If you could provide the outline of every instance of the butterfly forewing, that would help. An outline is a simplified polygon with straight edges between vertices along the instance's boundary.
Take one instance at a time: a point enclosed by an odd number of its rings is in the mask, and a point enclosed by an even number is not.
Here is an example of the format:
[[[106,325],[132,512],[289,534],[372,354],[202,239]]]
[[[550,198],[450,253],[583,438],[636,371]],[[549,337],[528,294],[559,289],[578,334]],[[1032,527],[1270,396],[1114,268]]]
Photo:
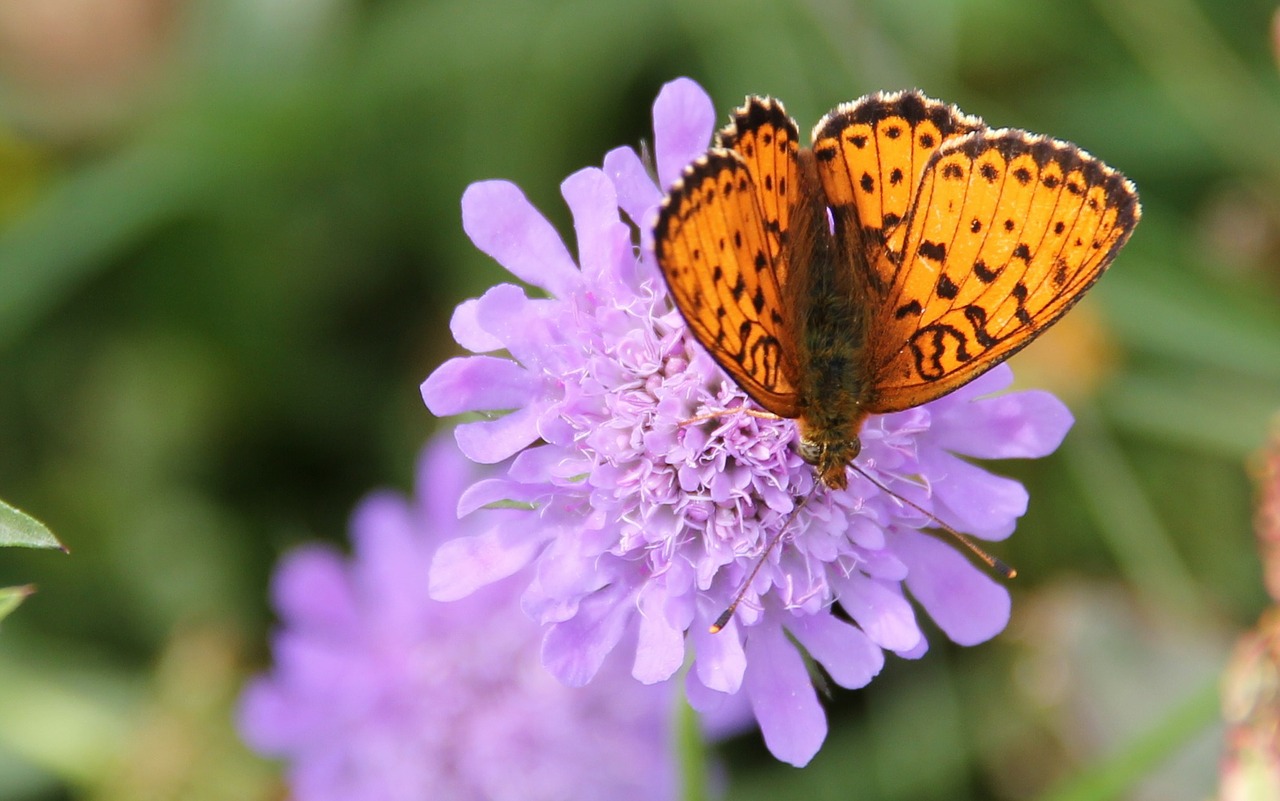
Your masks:
[[[981,128],[981,121],[916,91],[875,94],[841,106],[823,118],[813,130],[813,145],[822,185],[849,258],[866,262],[867,273],[859,276],[868,286],[870,297],[880,296],[893,285],[900,268],[906,230],[903,223],[913,203],[920,179],[933,153],[947,140]]]
[[[874,389],[871,411],[891,411],[919,405],[956,389],[1007,358],[1060,318],[1105,270],[1139,219],[1136,192],[1124,177],[1073,145],[1017,131],[986,131],[951,140],[939,150],[923,173],[919,191],[906,221],[902,270],[868,328],[867,371]]]
[[[716,135],[719,146],[736,152],[750,170],[759,204],[774,274],[779,286],[786,286],[788,264],[784,254],[783,232],[790,231],[799,183],[797,172],[798,134],[797,127],[778,100],[752,96],[732,116],[730,124]]]
[[[794,379],[795,361],[786,329],[777,270],[780,258],[766,228],[766,216],[749,163],[732,150],[715,148],[687,168],[661,208],[654,235],[657,260],[675,301],[695,337],[746,392],[767,411],[792,418],[799,413]]]

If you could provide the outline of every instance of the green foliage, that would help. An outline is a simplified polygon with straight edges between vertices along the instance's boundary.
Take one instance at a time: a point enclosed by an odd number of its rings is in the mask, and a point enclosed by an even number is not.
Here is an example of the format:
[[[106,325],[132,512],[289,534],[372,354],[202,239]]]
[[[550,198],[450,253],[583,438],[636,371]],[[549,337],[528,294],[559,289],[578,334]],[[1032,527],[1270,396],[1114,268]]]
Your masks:
[[[44,524],[27,514],[5,503],[0,500],[0,546],[14,546],[66,550]]]
[[[0,620],[4,619],[14,610],[29,596],[35,591],[31,585],[20,586],[0,588]]]

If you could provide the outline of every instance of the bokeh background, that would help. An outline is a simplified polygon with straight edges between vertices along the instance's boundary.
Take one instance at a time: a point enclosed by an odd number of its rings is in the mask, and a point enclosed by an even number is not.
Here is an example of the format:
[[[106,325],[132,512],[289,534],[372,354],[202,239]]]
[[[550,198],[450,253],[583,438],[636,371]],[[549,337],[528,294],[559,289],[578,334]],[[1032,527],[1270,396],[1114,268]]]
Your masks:
[[[831,737],[806,771],[774,763],[753,733],[716,747],[733,799],[1204,799],[1215,792],[1221,738],[1216,684],[1233,641],[1267,605],[1251,524],[1250,466],[1280,405],[1280,96],[1270,2],[1173,0],[692,3],[355,0],[6,0],[0,4],[0,497],[46,521],[72,552],[0,551],[0,585],[33,582],[40,588],[0,630],[0,799],[272,799],[283,795],[277,769],[239,746],[230,721],[240,683],[267,662],[267,579],[279,554],[308,539],[343,540],[351,506],[374,486],[409,488],[416,449],[443,425],[422,407],[417,384],[455,349],[446,327],[453,305],[506,277],[460,230],[459,196],[472,180],[510,178],[571,238],[560,179],[649,134],[649,108],[662,82],[684,74],[700,81],[725,115],[747,92],[778,95],[806,131],[828,108],[873,90],[917,86],[997,125],[1026,128],[1074,141],[1129,175],[1140,188],[1145,217],[1111,273],[1062,325],[1012,362],[1023,385],[1053,388],[1073,407],[1079,422],[1059,453],[1041,463],[996,465],[1030,485],[1032,508],[1000,554],[1019,568],[1012,625],[997,641],[971,650],[936,645],[919,663],[895,659],[865,691],[833,693]]]

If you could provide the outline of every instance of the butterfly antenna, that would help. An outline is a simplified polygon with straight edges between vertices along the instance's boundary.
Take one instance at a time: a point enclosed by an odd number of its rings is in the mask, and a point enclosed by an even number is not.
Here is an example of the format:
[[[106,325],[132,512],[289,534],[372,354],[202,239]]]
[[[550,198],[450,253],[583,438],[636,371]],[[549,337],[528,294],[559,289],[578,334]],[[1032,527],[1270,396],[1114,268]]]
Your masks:
[[[711,634],[719,633],[728,623],[761,569],[769,554],[791,528],[791,524],[813,495],[813,491],[802,497],[784,523],[768,542],[765,549],[757,559],[749,574],[736,593],[732,601],[729,605],[709,628]]]
[[[956,530],[916,503],[892,490],[855,464],[849,464],[852,469],[887,494],[895,498],[924,515],[938,528],[944,531],[973,554],[977,559],[1006,580],[1016,577],[1017,571],[1005,562],[987,552],[968,536]]]

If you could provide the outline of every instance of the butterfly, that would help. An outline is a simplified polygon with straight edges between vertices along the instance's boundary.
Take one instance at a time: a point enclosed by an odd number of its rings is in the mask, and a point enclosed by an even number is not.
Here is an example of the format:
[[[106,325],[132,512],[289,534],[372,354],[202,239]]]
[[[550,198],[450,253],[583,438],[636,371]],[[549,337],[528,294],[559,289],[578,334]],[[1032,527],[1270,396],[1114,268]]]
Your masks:
[[[829,112],[812,130],[812,148],[801,148],[796,124],[776,99],[749,96],[707,152],[686,168],[661,205],[654,231],[654,254],[674,300],[694,337],[750,398],[770,414],[798,420],[799,452],[829,489],[847,488],[847,469],[860,452],[859,430],[869,416],[913,408],[954,391],[1016,353],[1062,317],[1099,278],[1128,239],[1142,214],[1135,187],[1125,177],[1073,144],[1015,129],[990,129],[979,119],[915,91],[870,94]]]

